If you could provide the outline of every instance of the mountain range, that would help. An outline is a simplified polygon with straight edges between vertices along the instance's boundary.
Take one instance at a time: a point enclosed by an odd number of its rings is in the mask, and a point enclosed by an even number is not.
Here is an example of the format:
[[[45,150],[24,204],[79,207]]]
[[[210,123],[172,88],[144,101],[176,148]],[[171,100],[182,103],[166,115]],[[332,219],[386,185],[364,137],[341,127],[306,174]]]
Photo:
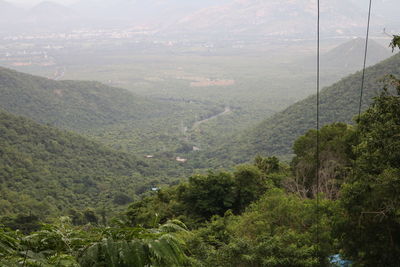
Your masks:
[[[69,6],[64,6],[50,2],[44,2],[27,10],[16,8],[4,1],[0,2],[0,6],[5,7],[0,10],[0,21],[8,21],[8,27],[1,27],[2,30],[13,29],[17,26],[21,30],[23,25],[37,26],[37,30],[44,29],[91,27],[119,26],[132,27],[139,26],[152,29],[159,34],[206,34],[214,38],[220,35],[227,37],[250,37],[281,36],[295,38],[309,38],[315,36],[316,11],[316,0],[268,0],[235,0],[201,1],[168,0],[164,1],[153,0],[143,1],[135,1],[119,0],[115,1],[93,0],[84,0]],[[364,33],[367,15],[365,3],[360,0],[323,1],[321,8],[321,20],[322,32],[326,36],[358,35]],[[377,33],[385,27],[389,29],[400,26],[395,16],[400,10],[396,0],[383,0],[374,2],[372,27]]]
[[[230,35],[273,36],[310,37],[315,35],[316,9],[315,1],[305,0],[274,0],[270,1],[254,0],[242,0],[238,1],[232,1],[224,5],[203,9],[180,20],[175,27],[180,31],[186,31],[220,33],[224,32]],[[353,34],[365,26],[363,14],[350,2],[336,1],[325,2],[322,6],[322,31],[326,34]]]

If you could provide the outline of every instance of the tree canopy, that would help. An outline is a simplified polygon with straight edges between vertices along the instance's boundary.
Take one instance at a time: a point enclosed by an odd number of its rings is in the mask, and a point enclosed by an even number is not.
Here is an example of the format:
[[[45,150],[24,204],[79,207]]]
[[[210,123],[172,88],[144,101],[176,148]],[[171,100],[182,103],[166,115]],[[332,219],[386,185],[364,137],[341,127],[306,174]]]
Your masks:
[[[384,90],[380,96],[375,99],[373,105],[359,118],[357,130],[358,142],[354,149],[356,156],[354,174],[348,183],[344,186],[340,200],[344,212],[338,217],[341,241],[344,252],[362,266],[398,266],[400,255],[400,207],[400,140],[399,136],[400,130],[400,81],[395,78],[392,82],[395,88]]]

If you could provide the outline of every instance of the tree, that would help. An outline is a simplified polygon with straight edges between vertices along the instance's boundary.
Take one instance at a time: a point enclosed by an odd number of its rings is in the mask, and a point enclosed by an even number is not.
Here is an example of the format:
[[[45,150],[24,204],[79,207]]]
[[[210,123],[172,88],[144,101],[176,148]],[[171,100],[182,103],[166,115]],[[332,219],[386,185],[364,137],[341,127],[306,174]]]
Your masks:
[[[393,38],[391,43],[390,44],[390,48],[391,46],[393,50],[393,52],[396,47],[400,48],[400,36],[398,35],[393,35]]]
[[[185,251],[185,245],[183,238],[187,233],[186,227],[178,221],[171,221],[154,229],[147,229],[139,227],[132,228],[122,224],[115,227],[99,228],[90,226],[80,227],[72,227],[69,217],[63,217],[58,223],[50,225],[44,225],[41,230],[26,236],[21,235],[18,231],[8,231],[0,228],[0,266],[29,266],[33,267],[40,266],[45,267],[58,266],[69,267],[88,266],[133,267],[156,266],[185,266],[188,260]]]
[[[102,238],[88,246],[79,260],[80,265],[84,267],[95,266],[125,267],[164,266],[178,267],[183,266],[189,261],[183,249],[185,243],[177,236],[172,233],[186,231],[179,222],[169,222],[156,229],[148,230],[141,228],[106,228],[102,233]]]
[[[354,131],[351,126],[343,123],[336,123],[324,126],[319,133],[319,138],[320,142],[319,147],[319,184],[317,184],[317,172],[316,149],[317,145],[316,141],[318,132],[315,130],[309,130],[305,135],[298,138],[295,142],[293,148],[295,155],[291,164],[292,166],[294,179],[287,181],[286,185],[290,191],[297,193],[304,197],[316,197],[317,191],[324,193],[326,197],[332,199],[336,198],[339,192],[340,186],[344,181],[351,163],[352,156],[351,148],[354,142]]]
[[[280,168],[279,159],[273,156],[274,157],[269,157],[265,158],[258,155],[255,159],[255,166],[265,173],[265,174],[269,174],[277,172],[282,168]]]
[[[11,229],[21,231],[25,233],[30,233],[34,231],[36,231],[40,229],[40,225],[39,218],[36,216],[31,214],[29,215],[25,215],[19,214],[15,216],[4,216],[0,219],[0,223]]]
[[[235,198],[236,199],[234,209],[238,213],[243,212],[248,205],[254,201],[259,199],[266,190],[267,186],[265,178],[261,172],[257,167],[250,165],[238,165],[234,174],[235,180],[236,195]]]
[[[332,250],[332,240],[330,234],[330,218],[333,208],[330,200],[322,200],[318,205],[315,199],[304,199],[292,194],[288,194],[279,189],[271,189],[259,200],[252,204],[242,215],[230,220],[230,225],[223,229],[231,234],[227,244],[220,247],[213,259],[218,263],[214,266],[253,266],[292,267],[298,266],[311,267],[329,266],[327,260]]]
[[[199,216],[205,220],[209,219],[214,215],[222,215],[229,209],[233,208],[235,200],[235,182],[234,178],[230,173],[224,172],[215,173],[210,171],[207,175],[195,175],[189,178],[189,183],[180,189],[180,200],[184,202],[187,207],[187,210],[192,212]]]
[[[343,210],[338,218],[337,231],[345,255],[356,262],[360,266],[399,266],[400,252],[400,128],[400,81],[393,78],[391,83],[395,88],[386,87],[382,94],[374,100],[372,106],[358,119],[357,132],[359,143],[354,149],[356,156],[354,175],[350,181],[345,185],[340,199],[340,203]],[[396,89],[394,94],[392,89]]]

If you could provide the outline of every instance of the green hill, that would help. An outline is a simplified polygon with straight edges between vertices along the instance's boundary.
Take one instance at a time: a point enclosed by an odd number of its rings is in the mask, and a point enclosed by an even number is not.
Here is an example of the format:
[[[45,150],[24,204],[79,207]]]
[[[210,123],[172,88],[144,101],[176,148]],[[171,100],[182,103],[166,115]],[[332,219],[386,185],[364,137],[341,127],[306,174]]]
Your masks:
[[[168,151],[174,151],[185,143],[185,138],[182,132],[182,125],[190,125],[198,118],[206,118],[223,111],[223,107],[208,104],[185,101],[154,100],[136,95],[124,89],[111,87],[97,82],[81,81],[56,81],[15,71],[0,67],[0,107],[11,113],[28,117],[42,124],[46,124],[88,135],[99,141],[110,145],[118,149],[145,154]]]
[[[153,162],[146,162],[128,154],[115,151],[76,134],[41,125],[28,119],[10,114],[0,110],[0,214],[3,215],[32,213],[41,217],[53,216],[59,214],[64,214],[68,208],[83,209],[90,207],[97,208],[107,208],[108,212],[114,212],[120,206],[125,204],[135,198],[135,195],[145,187],[150,188],[151,182],[158,174],[159,166],[155,167]]]
[[[128,121],[150,118],[161,115],[168,109],[172,109],[169,105],[158,103],[142,98],[122,89],[110,87],[97,82],[73,81],[56,81],[23,73],[0,67],[0,106],[9,112],[29,117],[41,123],[45,123],[64,128],[81,131],[87,129],[118,123],[124,121]]]
[[[229,165],[233,162],[237,163],[250,160],[258,154],[265,155],[275,155],[287,157],[292,154],[292,145],[295,139],[306,132],[309,128],[316,128],[316,96],[313,95],[292,105],[283,111],[275,114],[271,117],[266,119],[256,126],[240,134],[221,147],[207,153],[203,158],[213,158],[214,164],[221,164],[221,161]],[[357,72],[322,90],[320,96],[320,117],[321,125],[336,122],[342,122],[351,123],[353,118],[358,112],[359,99],[362,73]],[[371,99],[379,93],[383,87],[382,78],[388,74],[392,74],[398,77],[400,76],[400,54],[396,54],[390,58],[366,69],[365,90],[363,100],[363,110],[371,103]]]

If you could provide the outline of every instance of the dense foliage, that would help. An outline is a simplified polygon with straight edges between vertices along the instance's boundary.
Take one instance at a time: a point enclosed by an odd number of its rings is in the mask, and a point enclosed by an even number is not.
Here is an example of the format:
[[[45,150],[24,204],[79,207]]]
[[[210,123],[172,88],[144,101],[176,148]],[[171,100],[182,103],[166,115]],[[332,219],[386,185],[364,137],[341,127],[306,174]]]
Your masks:
[[[146,162],[128,154],[115,151],[75,134],[40,125],[30,120],[0,111],[0,215],[21,215],[15,220],[26,220],[35,216],[43,219],[65,213],[71,208],[79,210],[77,211],[70,210],[71,214],[76,213],[76,220],[86,221],[90,216],[90,209],[79,215],[78,211],[92,207],[101,210],[103,214],[132,201],[143,186],[148,187],[144,190],[150,190],[152,182],[159,174],[153,162]]]
[[[188,226],[197,227],[215,215],[223,216],[228,210],[232,210],[236,214],[242,213],[248,205],[258,199],[265,193],[267,189],[273,187],[275,183],[279,183],[283,176],[287,171],[284,166],[278,166],[272,170],[259,169],[266,164],[256,166],[257,162],[253,165],[238,165],[233,173],[224,171],[216,172],[210,172],[205,175],[194,175],[189,178],[187,182],[182,182],[176,186],[163,189],[131,205],[127,214],[130,221],[133,225],[138,225],[150,226],[156,221],[164,222],[169,219],[176,218],[185,222]],[[263,159],[265,163],[269,159]]]
[[[342,190],[341,203],[344,212],[338,218],[339,233],[344,251],[347,255],[357,261],[360,266],[398,266],[400,257],[400,200],[399,196],[400,188],[400,81],[392,80],[397,91],[393,95],[389,90],[384,91],[380,97],[376,98],[372,106],[360,117],[357,129],[358,143],[354,149],[356,156],[354,175]]]
[[[295,173],[293,181],[288,181],[287,185],[293,191],[305,197],[315,197],[317,193],[323,192],[325,196],[331,199],[335,199],[338,195],[340,186],[345,182],[345,179],[349,174],[352,164],[353,155],[352,146],[355,142],[355,133],[352,126],[342,123],[336,123],[324,126],[318,133],[316,130],[309,130],[305,135],[300,137],[294,142],[293,149],[295,156],[292,161],[292,166]],[[317,134],[318,134],[320,144],[319,149],[319,164],[317,167],[316,154],[316,144]],[[318,183],[317,180],[317,168],[318,170]]]
[[[181,237],[187,231],[179,224],[170,222],[155,229],[146,229],[138,227],[133,228],[124,226],[101,228],[89,226],[83,228],[74,227],[70,224],[69,219],[64,217],[58,223],[51,225],[43,225],[41,230],[25,236],[16,231],[5,229],[0,229],[0,266],[29,266],[33,267],[62,266],[68,267],[83,266],[130,266],[134,267],[153,266],[183,266],[189,261],[184,251],[184,243]]]
[[[240,216],[234,216],[227,212],[224,217],[214,217],[212,221],[204,227],[194,231],[195,235],[189,242],[195,257],[205,266],[328,266],[328,257],[333,250],[332,240],[330,235],[331,227],[329,220],[332,214],[332,204],[328,201],[317,205],[315,200],[302,199],[295,195],[286,193],[279,189],[271,189]]]
[[[12,113],[28,117],[40,123],[50,125],[88,135],[99,141],[110,145],[117,149],[137,153],[148,154],[167,151],[174,152],[185,144],[185,136],[182,132],[183,125],[190,127],[195,121],[204,119],[219,113],[224,110],[220,105],[189,101],[175,101],[168,99],[149,99],[134,94],[126,90],[105,85],[98,82],[80,81],[58,81],[31,75],[0,67],[0,108]]]
[[[323,127],[320,131],[320,170],[324,183],[315,184],[315,165],[316,153],[313,141],[317,133],[313,129],[297,140],[294,149],[296,154],[289,168],[274,158],[257,157],[253,164],[237,166],[233,172],[222,171],[193,176],[177,185],[160,189],[131,204],[125,215],[113,223],[113,227],[94,227],[90,212],[85,212],[87,226],[74,227],[67,223],[80,217],[73,213],[59,223],[40,226],[36,232],[24,234],[3,228],[0,233],[0,252],[3,265],[48,266],[269,266],[331,266],[330,256],[338,253],[354,262],[354,266],[398,266],[400,257],[399,222],[399,203],[400,151],[398,134],[400,130],[400,82],[392,78],[392,82],[357,121],[355,126],[337,123]],[[320,195],[315,191],[319,187]]]
[[[358,120],[355,126],[338,123],[324,126],[319,132],[320,146],[319,185],[316,179],[316,130],[311,130],[296,140],[294,147],[295,156],[291,163],[291,172],[277,164],[276,158],[256,158],[254,165],[241,166],[233,173],[223,172],[191,177],[187,183],[183,183],[173,188],[163,189],[156,194],[131,205],[127,214],[130,221],[136,225],[156,212],[165,221],[174,217],[186,221],[193,230],[188,242],[192,255],[200,266],[329,266],[328,256],[339,253],[354,261],[354,266],[398,266],[400,257],[399,222],[399,174],[400,151],[398,134],[400,130],[400,82],[392,77],[391,83]],[[241,207],[235,197],[244,201],[248,196],[242,192],[256,193]],[[259,187],[255,177],[264,177],[264,187]],[[258,188],[264,188],[260,194],[256,194]]]

